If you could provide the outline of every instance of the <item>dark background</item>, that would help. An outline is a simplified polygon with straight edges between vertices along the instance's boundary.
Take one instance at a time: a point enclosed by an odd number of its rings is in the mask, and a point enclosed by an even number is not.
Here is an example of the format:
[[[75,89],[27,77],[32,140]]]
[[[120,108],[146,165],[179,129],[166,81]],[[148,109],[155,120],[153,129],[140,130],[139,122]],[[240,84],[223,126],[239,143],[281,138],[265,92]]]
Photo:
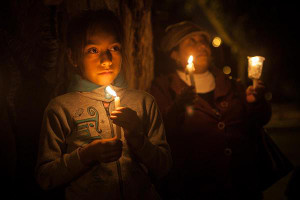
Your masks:
[[[219,21],[223,26],[228,35],[248,52],[248,55],[260,55],[265,57],[262,79],[269,88],[273,95],[273,101],[280,103],[288,103],[293,102],[298,103],[300,98],[299,91],[300,82],[298,77],[300,71],[298,66],[299,30],[297,27],[299,16],[296,3],[286,3],[282,1],[276,1],[264,0],[266,1],[252,0],[241,1],[235,0],[230,0],[226,1],[210,1],[214,3],[208,4],[213,9],[213,14],[216,15]],[[163,33],[163,29],[169,24],[178,22],[182,20],[191,20],[199,24],[210,32],[214,36],[223,37],[218,34],[213,26],[203,12],[197,0],[161,0],[159,1],[153,1],[153,17],[154,47],[155,51],[159,44],[159,39]],[[218,67],[222,68],[223,66],[228,65],[232,67],[232,75],[236,77],[237,73],[236,65],[237,59],[232,52],[230,46],[223,42],[219,48],[213,48],[213,52],[217,61]]]

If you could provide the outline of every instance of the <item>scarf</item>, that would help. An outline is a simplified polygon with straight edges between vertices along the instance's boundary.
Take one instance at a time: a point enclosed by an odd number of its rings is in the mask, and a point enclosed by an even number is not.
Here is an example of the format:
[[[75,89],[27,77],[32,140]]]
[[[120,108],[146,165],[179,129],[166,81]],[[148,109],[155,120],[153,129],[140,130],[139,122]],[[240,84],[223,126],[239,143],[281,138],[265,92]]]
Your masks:
[[[210,71],[206,71],[206,72],[199,74],[194,73],[195,85],[196,93],[207,93],[214,90],[215,88],[215,78],[211,72]],[[182,80],[188,85],[191,86],[190,78],[189,75],[184,72],[177,70],[177,73]]]

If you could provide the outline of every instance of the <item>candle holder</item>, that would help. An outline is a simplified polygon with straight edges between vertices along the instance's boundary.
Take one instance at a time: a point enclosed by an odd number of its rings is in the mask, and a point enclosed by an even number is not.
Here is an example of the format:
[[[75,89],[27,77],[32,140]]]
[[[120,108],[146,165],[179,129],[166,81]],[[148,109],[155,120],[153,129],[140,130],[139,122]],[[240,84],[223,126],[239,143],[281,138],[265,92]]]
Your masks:
[[[251,57],[248,56],[248,77],[253,80],[253,88],[255,89],[257,85],[257,82],[260,78],[262,73],[263,63],[265,59],[265,58],[261,56],[257,56]]]

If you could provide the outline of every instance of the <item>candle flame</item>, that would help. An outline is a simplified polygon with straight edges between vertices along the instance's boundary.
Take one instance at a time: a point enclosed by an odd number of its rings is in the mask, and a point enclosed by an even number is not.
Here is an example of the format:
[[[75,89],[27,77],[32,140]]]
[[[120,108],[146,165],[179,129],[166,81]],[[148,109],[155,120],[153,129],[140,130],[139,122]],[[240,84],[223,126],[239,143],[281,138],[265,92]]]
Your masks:
[[[193,62],[193,56],[191,55],[188,59],[187,69],[189,72],[193,72],[195,70]]]
[[[188,64],[191,64],[193,61],[193,56],[191,55],[188,59]]]
[[[109,86],[106,87],[106,92],[107,92],[111,95],[115,97],[117,96],[116,92]]]

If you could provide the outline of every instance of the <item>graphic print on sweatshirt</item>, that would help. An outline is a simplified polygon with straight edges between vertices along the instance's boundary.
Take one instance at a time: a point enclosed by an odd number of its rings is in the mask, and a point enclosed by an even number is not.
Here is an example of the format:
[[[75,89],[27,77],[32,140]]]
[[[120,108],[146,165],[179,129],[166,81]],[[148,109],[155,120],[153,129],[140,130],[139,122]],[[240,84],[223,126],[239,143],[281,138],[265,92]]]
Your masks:
[[[92,106],[90,106],[85,110],[87,110],[87,114],[85,114],[84,109],[80,108],[76,110],[75,114],[75,118],[81,118],[78,120],[74,120],[77,131],[76,138],[82,141],[82,145],[89,143],[94,140],[97,139],[103,139],[102,135],[101,137],[102,130],[99,125],[99,114],[97,110],[97,109]],[[103,124],[104,122],[105,121],[101,120]]]

